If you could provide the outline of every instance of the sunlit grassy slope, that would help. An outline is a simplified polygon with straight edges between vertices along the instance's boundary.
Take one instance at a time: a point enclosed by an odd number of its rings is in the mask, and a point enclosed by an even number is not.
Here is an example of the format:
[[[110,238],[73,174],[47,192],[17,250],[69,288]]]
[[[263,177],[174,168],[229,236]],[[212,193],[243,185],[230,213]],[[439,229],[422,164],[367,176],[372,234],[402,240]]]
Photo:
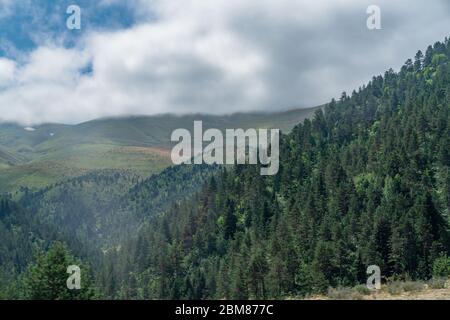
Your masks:
[[[316,108],[310,109],[299,109],[276,113],[241,113],[224,116],[214,116],[194,114],[181,116],[167,115],[101,119],[74,125],[48,124],[28,128],[15,124],[0,124],[0,192],[14,192],[21,187],[39,188],[64,179],[81,175],[93,170],[103,169],[130,170],[143,178],[162,170],[170,164],[170,136],[173,130],[180,128],[192,129],[194,120],[202,120],[204,128],[278,128],[287,133],[297,124],[313,114]]]

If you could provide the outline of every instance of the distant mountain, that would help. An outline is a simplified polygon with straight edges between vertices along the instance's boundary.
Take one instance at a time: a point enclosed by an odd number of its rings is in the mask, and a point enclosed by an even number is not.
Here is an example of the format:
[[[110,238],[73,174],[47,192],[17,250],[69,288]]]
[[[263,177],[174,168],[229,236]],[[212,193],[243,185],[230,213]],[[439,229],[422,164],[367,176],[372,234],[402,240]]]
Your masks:
[[[288,133],[295,125],[313,114],[316,108],[309,109],[299,109],[275,113],[238,113],[230,115],[218,116],[195,114],[180,116],[173,115],[141,116],[99,119],[75,125],[47,124],[31,127],[25,127],[14,124],[0,124],[0,192],[13,192],[23,187],[36,189],[68,178],[80,176],[95,170],[129,170],[142,177],[147,177],[154,173],[158,172],[170,165],[170,137],[173,130],[180,128],[192,129],[194,120],[202,120],[205,128],[278,128]]]

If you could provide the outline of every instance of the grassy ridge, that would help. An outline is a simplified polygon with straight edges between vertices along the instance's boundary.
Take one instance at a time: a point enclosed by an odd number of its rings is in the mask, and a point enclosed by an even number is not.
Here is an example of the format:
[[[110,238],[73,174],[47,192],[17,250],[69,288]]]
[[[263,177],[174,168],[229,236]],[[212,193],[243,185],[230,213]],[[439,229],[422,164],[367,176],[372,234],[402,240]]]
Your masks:
[[[166,115],[100,119],[75,125],[46,124],[26,129],[16,124],[0,124],[0,192],[14,192],[23,187],[37,189],[59,181],[85,174],[93,170],[111,169],[116,170],[128,169],[144,178],[160,171],[170,165],[170,134],[177,128],[192,128],[194,120],[202,120],[205,128],[278,128],[285,132],[290,131],[295,125],[311,115],[316,108],[300,109],[277,113],[241,113],[223,116],[212,116],[196,114],[182,116]]]

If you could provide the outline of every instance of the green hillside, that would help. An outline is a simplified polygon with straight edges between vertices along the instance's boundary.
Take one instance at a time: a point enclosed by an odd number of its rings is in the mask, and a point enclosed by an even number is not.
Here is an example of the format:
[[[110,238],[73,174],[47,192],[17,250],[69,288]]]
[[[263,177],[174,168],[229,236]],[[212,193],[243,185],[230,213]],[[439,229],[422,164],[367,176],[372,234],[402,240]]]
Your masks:
[[[194,120],[202,120],[205,128],[279,128],[286,132],[292,129],[294,125],[312,114],[315,108],[310,109],[300,109],[277,113],[246,113],[222,116],[194,115],[177,116],[171,115],[145,116],[121,118],[100,119],[75,125],[46,124],[26,129],[16,124],[0,124],[0,192],[15,192],[21,187],[36,189],[70,178],[86,174],[93,170],[103,170],[108,169],[119,170],[126,169],[141,177],[148,177],[170,165],[170,137],[173,130],[180,128],[192,128]]]

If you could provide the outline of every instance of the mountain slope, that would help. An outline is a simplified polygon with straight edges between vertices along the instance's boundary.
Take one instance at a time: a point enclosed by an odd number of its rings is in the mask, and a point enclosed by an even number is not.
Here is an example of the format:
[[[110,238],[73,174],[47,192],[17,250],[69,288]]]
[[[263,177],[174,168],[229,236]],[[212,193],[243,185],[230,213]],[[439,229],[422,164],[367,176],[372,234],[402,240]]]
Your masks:
[[[16,287],[20,284],[21,275],[29,264],[33,263],[35,253],[47,249],[56,241],[60,241],[68,245],[71,251],[96,270],[101,269],[104,261],[108,261],[110,252],[114,252],[153,218],[162,215],[172,204],[189,198],[199,191],[205,180],[217,173],[217,166],[182,166],[166,168],[162,173],[144,179],[125,171],[120,172],[113,170],[94,171],[85,175],[54,184],[35,192],[25,191],[18,203],[0,196],[0,299],[21,297],[21,289]]]
[[[174,203],[188,198],[199,191],[205,180],[214,175],[217,170],[217,166],[203,166],[184,165],[166,168],[160,173],[145,179],[126,171],[106,170],[91,172],[85,175],[54,184],[35,192],[28,192],[24,194],[18,204],[41,223],[57,229],[69,239],[74,239],[89,246],[93,249],[106,249],[118,245],[138,230],[142,224],[153,216],[160,215]]]
[[[186,298],[190,299],[213,298],[220,299],[275,298],[297,296],[325,292],[328,287],[352,286],[366,281],[366,267],[378,264],[385,279],[429,279],[439,269],[450,270],[450,266],[440,266],[450,252],[450,41],[446,39],[445,43],[437,43],[423,54],[419,51],[414,62],[409,59],[398,74],[390,70],[350,96],[343,94],[339,102],[333,101],[322,110],[317,111],[313,120],[306,120],[281,140],[280,173],[272,177],[261,177],[257,166],[237,166],[230,171],[224,170],[217,179],[212,179],[195,198],[174,206],[167,214],[149,223],[122,251],[118,261],[125,265],[114,271],[126,298]]]
[[[249,128],[254,127],[279,128],[285,131],[291,130],[295,124],[310,116],[316,108],[274,113],[245,113],[221,116],[195,115],[176,116],[172,115],[101,119],[75,125],[46,124],[26,129],[14,124],[0,124],[0,192],[13,192],[22,187],[37,189],[68,178],[84,175],[91,171],[108,169],[117,170],[127,169],[144,178],[160,171],[171,164],[170,157],[170,137],[173,130],[180,128],[192,129],[194,120],[202,120],[205,128]]]

